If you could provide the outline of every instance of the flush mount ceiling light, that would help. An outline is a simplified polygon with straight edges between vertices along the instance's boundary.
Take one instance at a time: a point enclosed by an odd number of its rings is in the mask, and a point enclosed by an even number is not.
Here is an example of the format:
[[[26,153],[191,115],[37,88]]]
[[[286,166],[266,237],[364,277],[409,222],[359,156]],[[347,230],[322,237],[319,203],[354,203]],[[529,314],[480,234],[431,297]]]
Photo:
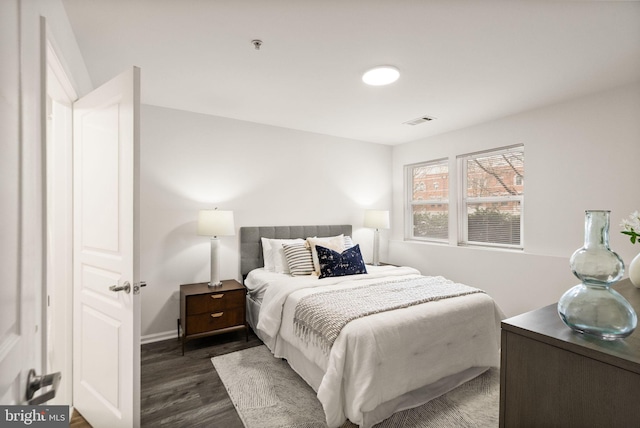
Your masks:
[[[381,86],[390,84],[394,82],[398,79],[400,74],[398,69],[395,67],[386,65],[372,68],[363,74],[362,78],[363,82],[369,85],[376,86]]]

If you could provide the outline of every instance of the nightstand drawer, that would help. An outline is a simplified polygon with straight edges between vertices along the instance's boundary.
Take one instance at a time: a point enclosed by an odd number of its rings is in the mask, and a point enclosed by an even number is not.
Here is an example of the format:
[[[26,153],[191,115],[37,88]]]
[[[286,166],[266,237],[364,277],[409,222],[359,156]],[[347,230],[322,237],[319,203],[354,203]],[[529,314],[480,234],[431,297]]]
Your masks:
[[[186,334],[189,335],[203,333],[221,329],[240,325],[244,325],[245,321],[244,316],[244,310],[235,309],[235,310],[222,311],[188,316],[186,326]]]
[[[188,296],[186,300],[186,308],[187,316],[206,313],[221,312],[227,309],[242,307],[245,305],[245,291],[222,291],[220,292],[212,292],[211,294],[207,294]]]

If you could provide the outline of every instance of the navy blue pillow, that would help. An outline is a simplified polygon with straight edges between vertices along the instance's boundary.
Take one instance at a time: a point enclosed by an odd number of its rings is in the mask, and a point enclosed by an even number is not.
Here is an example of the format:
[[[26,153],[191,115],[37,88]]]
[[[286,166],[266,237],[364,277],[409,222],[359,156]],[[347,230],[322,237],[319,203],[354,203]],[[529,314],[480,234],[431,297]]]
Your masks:
[[[350,275],[363,274],[367,273],[365,265],[358,244],[340,253],[324,247],[317,245],[316,246],[320,268],[320,274],[319,278],[345,276]]]

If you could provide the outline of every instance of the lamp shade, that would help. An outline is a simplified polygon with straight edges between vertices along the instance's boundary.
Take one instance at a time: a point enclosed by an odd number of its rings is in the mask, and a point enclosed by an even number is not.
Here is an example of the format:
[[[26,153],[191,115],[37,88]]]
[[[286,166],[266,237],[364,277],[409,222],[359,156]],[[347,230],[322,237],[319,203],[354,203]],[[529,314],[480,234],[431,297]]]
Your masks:
[[[364,217],[364,227],[378,229],[390,229],[389,211],[383,210],[366,210]]]
[[[213,236],[228,236],[235,235],[235,231],[233,211],[223,211],[215,209],[217,210],[200,210],[198,218],[198,235]]]

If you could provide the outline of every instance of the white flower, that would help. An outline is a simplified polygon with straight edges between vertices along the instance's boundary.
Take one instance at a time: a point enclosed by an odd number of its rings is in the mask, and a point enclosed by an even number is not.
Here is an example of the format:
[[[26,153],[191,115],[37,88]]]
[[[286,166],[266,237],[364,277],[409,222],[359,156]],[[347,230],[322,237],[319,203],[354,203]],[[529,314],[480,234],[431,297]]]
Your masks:
[[[638,211],[635,211],[630,215],[628,219],[623,219],[621,224],[619,225],[622,227],[626,230],[640,232],[640,215]]]
[[[622,233],[626,235],[630,236],[630,240],[633,245],[637,242],[640,242],[640,215],[638,211],[634,211],[627,219],[623,219],[620,225],[623,228]]]

